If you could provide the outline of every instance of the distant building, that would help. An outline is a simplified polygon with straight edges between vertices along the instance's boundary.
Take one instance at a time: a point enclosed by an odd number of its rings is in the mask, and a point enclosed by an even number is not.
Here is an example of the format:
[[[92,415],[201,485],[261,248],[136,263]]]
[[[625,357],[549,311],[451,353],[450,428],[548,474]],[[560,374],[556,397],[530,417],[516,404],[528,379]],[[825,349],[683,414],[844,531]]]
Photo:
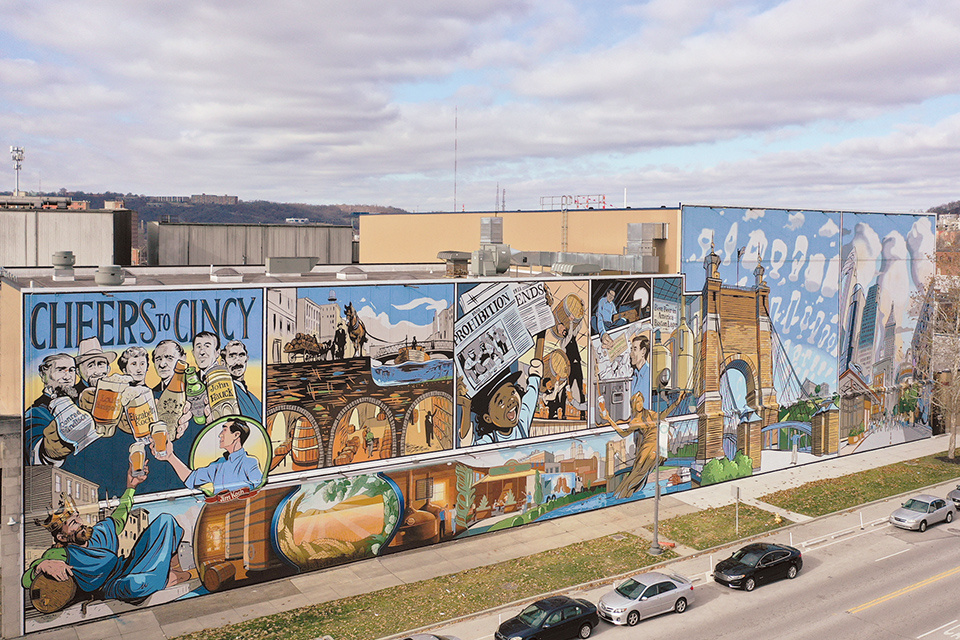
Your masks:
[[[191,195],[189,202],[192,204],[204,204],[227,205],[237,205],[239,200],[237,196],[224,195],[222,196],[203,194],[198,195]]]
[[[153,266],[223,265],[264,265],[269,257],[314,256],[317,264],[351,264],[353,257],[352,227],[344,225],[309,224],[303,225],[271,224],[237,224],[158,222],[152,221],[147,224],[147,262]]]
[[[135,264],[134,256],[139,243],[138,216],[136,212],[114,204],[110,208],[90,209],[87,201],[74,201],[68,197],[22,197],[0,196],[0,253],[4,267],[35,267],[52,265],[52,254],[61,251],[73,251],[76,266],[130,265]]]

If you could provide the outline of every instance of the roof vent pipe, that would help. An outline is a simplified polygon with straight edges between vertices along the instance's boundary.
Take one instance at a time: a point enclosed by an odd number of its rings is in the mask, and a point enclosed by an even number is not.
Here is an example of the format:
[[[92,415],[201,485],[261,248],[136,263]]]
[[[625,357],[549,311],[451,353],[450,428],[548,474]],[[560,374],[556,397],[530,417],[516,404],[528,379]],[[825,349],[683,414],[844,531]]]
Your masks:
[[[54,267],[53,281],[58,282],[71,282],[75,281],[73,265],[75,264],[75,257],[72,251],[57,251],[52,254],[52,263]]]
[[[118,286],[122,284],[124,279],[122,267],[117,265],[111,265],[107,266],[102,266],[98,268],[95,274],[95,281],[98,285],[105,286]]]

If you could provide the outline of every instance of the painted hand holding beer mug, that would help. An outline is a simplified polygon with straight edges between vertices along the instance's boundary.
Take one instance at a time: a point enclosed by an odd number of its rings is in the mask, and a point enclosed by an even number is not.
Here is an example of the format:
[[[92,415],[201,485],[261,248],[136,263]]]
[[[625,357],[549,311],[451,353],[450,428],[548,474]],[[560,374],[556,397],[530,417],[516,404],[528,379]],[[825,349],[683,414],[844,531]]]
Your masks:
[[[72,453],[77,452],[81,450],[99,437],[94,428],[94,424],[89,414],[76,405],[71,397],[59,396],[51,400],[49,407],[54,419],[43,430],[44,439],[42,445],[45,456],[52,460],[62,460]]]
[[[123,393],[125,389],[129,389],[132,377],[121,374],[111,374],[97,381],[96,387],[89,387],[81,393],[78,403],[81,408],[92,415],[96,431],[102,437],[110,437],[114,435],[124,413]]]

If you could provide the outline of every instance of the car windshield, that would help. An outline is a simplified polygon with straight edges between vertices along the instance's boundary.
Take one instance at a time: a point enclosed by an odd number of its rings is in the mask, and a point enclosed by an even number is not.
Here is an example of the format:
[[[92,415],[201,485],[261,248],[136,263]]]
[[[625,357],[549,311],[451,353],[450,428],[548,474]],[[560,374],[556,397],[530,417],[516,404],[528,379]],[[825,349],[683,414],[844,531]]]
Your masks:
[[[913,511],[924,513],[928,512],[928,503],[926,502],[914,499],[910,499],[902,506],[906,509]]]
[[[755,567],[764,553],[760,550],[748,549],[740,549],[734,553],[731,557],[735,560],[750,567]]]
[[[543,610],[535,603],[526,608],[519,614],[518,618],[527,625],[531,627],[538,627],[547,615],[547,611]]]
[[[646,585],[639,583],[631,578],[626,581],[616,588],[616,592],[622,596],[631,599],[635,599],[640,596]]]

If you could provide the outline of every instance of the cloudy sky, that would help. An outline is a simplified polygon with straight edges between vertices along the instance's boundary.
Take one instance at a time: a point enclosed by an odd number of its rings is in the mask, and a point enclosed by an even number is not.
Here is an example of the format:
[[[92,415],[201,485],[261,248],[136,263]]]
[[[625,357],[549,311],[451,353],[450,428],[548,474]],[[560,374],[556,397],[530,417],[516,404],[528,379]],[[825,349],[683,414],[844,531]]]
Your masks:
[[[628,2],[612,0],[399,0],[314,1],[100,0],[93,2],[0,0],[0,145],[26,147],[21,189],[111,190],[149,195],[230,194],[245,200],[392,205],[412,210],[492,210],[502,187],[508,208],[538,208],[543,196],[604,194],[609,205],[654,206],[679,203],[911,212],[959,199],[960,133],[960,2],[953,0],[659,0]],[[13,190],[15,176],[7,159],[0,189]]]

